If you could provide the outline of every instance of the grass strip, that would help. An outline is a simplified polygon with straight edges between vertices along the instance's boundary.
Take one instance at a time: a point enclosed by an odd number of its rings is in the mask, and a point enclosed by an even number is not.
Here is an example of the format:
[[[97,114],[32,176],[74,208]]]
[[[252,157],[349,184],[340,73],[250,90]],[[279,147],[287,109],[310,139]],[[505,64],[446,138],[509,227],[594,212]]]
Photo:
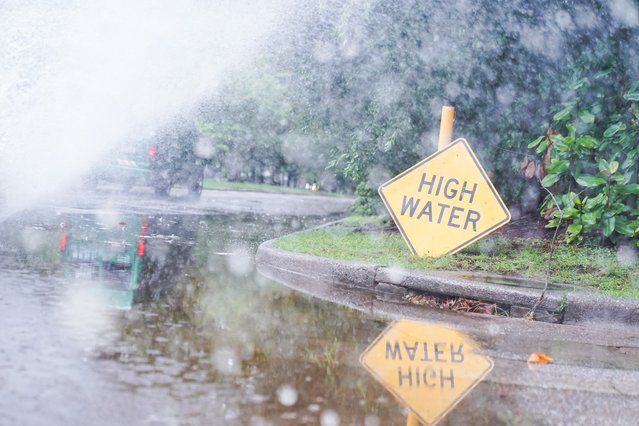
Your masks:
[[[375,225],[370,223],[363,227],[354,219],[336,226],[294,234],[277,239],[274,243],[275,247],[285,250],[341,260],[362,261],[386,266],[430,270],[477,271],[507,275],[530,279],[543,280],[546,276],[549,245],[548,241],[537,239],[509,239],[502,236],[489,236],[471,245],[458,253],[438,258],[422,258],[411,255],[399,233],[373,229]],[[584,287],[616,297],[639,298],[639,262],[635,259],[626,260],[618,258],[616,250],[610,248],[584,245],[578,246],[561,244],[555,248],[550,282],[567,284]]]

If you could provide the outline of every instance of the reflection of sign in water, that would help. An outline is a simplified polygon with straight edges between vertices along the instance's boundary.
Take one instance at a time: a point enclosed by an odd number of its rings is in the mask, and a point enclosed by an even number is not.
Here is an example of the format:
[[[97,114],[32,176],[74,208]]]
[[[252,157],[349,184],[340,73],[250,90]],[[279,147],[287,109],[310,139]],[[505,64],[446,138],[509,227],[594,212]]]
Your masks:
[[[511,216],[465,139],[459,139],[379,187],[380,196],[411,250],[416,255],[433,257],[456,252],[508,222]]]
[[[414,321],[402,320],[393,323],[368,347],[360,357],[360,361],[372,374],[379,381],[403,403],[415,413],[424,424],[433,424],[445,416],[475,386],[493,369],[492,360],[478,352],[478,347],[472,339],[457,331],[439,326]]]

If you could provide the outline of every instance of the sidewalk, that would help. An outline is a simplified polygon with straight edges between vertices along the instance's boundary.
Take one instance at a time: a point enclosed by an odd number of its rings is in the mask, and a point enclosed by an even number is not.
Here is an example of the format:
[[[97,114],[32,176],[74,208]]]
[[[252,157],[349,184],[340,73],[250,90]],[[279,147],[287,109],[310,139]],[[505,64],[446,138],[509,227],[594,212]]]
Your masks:
[[[378,292],[381,297],[388,297],[401,303],[404,296],[412,292],[417,292],[440,296],[458,297],[494,303],[505,309],[509,317],[524,317],[540,298],[544,283],[501,276],[477,273],[429,271],[392,268],[380,265],[331,259],[290,252],[274,248],[271,241],[267,241],[258,248],[256,259],[259,272],[284,282],[292,277],[324,281],[340,288],[359,289]],[[571,286],[551,285],[535,313],[535,320],[554,323],[608,327],[639,328],[639,300],[614,298],[590,293],[582,289]]]

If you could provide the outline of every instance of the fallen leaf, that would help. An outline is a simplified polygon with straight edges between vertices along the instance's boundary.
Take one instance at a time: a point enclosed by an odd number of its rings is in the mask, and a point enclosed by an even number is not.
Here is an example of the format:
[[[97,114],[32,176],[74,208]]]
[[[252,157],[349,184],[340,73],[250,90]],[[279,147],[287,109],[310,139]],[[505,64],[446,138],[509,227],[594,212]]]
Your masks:
[[[549,128],[546,133],[546,138],[548,142],[548,145],[544,159],[544,164],[547,164],[546,165],[550,163],[550,155],[552,151],[553,147],[553,142],[550,137],[552,135],[557,134],[559,133],[555,131],[551,128]]]
[[[533,352],[529,357],[527,361],[528,363],[537,364],[543,364],[550,363],[554,361],[553,358],[545,354],[536,352]]]
[[[536,165],[534,161],[530,161],[532,162],[529,162],[524,172],[524,176],[528,179],[530,179],[535,176]]]
[[[553,207],[545,211],[543,216],[545,220],[549,220],[550,219],[553,212],[559,209],[555,208],[557,207]]]

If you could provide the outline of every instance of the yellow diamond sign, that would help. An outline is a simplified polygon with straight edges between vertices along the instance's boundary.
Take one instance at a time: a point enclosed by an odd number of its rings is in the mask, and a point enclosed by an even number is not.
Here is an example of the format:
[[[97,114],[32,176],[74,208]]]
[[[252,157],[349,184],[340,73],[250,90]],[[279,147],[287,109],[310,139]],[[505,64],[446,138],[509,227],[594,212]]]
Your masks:
[[[410,249],[415,255],[434,257],[455,253],[510,221],[510,213],[498,194],[466,140],[459,139],[380,186],[379,194]]]
[[[359,359],[363,366],[397,398],[417,415],[422,423],[428,425],[433,424],[440,420],[476,386],[493,368],[492,360],[479,352],[478,345],[469,337],[458,331],[440,326],[408,320],[401,320],[393,323],[365,350]]]

